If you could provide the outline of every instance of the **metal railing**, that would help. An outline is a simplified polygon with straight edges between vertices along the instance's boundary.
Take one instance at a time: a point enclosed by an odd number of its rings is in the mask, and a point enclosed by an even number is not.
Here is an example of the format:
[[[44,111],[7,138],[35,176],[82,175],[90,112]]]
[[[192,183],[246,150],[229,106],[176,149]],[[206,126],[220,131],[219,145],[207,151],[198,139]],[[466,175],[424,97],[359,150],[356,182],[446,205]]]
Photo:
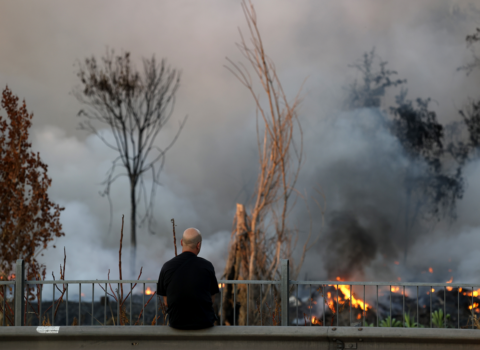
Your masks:
[[[246,295],[246,325],[250,325],[249,321],[251,298],[251,286],[257,286],[257,296],[259,300],[260,325],[262,325],[263,297],[263,287],[267,286],[270,291],[270,296],[278,302],[280,310],[280,326],[299,326],[301,323],[306,326],[381,326],[422,327],[420,316],[423,308],[423,318],[428,317],[427,326],[432,327],[466,328],[461,323],[461,317],[465,317],[465,310],[467,310],[467,326],[473,329],[480,313],[480,284],[363,282],[333,281],[295,281],[289,279],[289,260],[281,260],[280,280],[269,281],[261,280],[218,280],[221,286],[219,307],[220,325],[226,324],[223,303],[226,286],[231,285],[233,290],[233,325],[237,325],[237,289],[241,287]],[[148,280],[81,280],[25,281],[23,260],[17,260],[15,280],[0,281],[0,288],[3,292],[4,297],[0,304],[3,315],[2,326],[6,325],[6,315],[8,306],[7,293],[14,297],[14,326],[25,325],[26,304],[25,293],[27,286],[35,286],[41,290],[37,302],[39,322],[42,315],[42,294],[47,285],[52,285],[51,314],[51,326],[55,325],[55,291],[61,285],[65,295],[66,326],[69,324],[69,294],[72,285],[78,285],[78,325],[85,325],[86,321],[82,322],[82,295],[91,294],[91,301],[83,303],[91,303],[91,316],[90,325],[102,324],[94,315],[95,295],[95,286],[102,288],[103,306],[103,324],[107,324],[107,306],[109,302],[108,296],[113,296],[107,289],[113,290],[112,285],[116,285],[115,298],[120,301],[120,291],[124,285],[130,285],[127,295],[122,302],[116,302],[116,319],[112,316],[113,325],[121,325],[120,307],[128,298],[129,308],[129,325],[133,325],[132,301],[136,284],[142,286],[141,296],[134,296],[142,299],[142,308],[138,318],[143,315],[142,324],[145,324],[146,307],[150,304],[145,302],[147,284],[155,284],[156,290],[156,281]],[[155,308],[155,321],[152,325],[165,324],[164,319],[159,323],[159,302],[155,292],[154,302]],[[452,321],[447,311],[452,309],[452,302],[456,308],[456,322]],[[420,289],[428,288],[427,293],[420,293]],[[361,293],[354,293],[354,288],[360,289]],[[388,316],[381,323],[382,314]],[[413,307],[415,317],[410,316]],[[275,287],[275,296],[272,297],[272,291]],[[394,324],[394,316],[399,318]],[[443,288],[443,301],[440,295]],[[437,310],[432,310],[435,303]],[[357,314],[354,319],[353,311]]]

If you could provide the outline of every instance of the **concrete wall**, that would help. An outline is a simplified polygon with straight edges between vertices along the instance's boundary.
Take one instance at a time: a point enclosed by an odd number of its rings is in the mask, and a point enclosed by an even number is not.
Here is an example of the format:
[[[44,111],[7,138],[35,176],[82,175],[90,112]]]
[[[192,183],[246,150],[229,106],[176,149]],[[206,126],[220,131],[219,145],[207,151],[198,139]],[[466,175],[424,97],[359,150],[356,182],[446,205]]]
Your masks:
[[[321,327],[215,327],[210,329],[197,331],[180,331],[165,327],[142,326],[128,327],[90,327],[86,326],[74,327],[63,327],[0,327],[0,349],[36,349],[40,350],[77,349],[107,350],[114,349],[173,349],[178,350],[187,349],[191,350],[216,349],[229,350],[244,349],[248,350],[265,349],[273,350],[296,349],[374,349],[382,350],[399,349],[480,349],[480,330],[387,328]]]

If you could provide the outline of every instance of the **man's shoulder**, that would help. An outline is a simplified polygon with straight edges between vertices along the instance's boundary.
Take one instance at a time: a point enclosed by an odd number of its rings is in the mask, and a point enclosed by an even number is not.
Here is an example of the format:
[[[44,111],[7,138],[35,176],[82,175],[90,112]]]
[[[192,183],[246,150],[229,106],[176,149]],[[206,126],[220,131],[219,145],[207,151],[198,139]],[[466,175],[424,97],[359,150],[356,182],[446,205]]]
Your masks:
[[[166,270],[170,268],[175,267],[181,260],[180,255],[179,255],[165,262],[162,267],[162,270]]]
[[[212,263],[206,259],[197,256],[197,260],[199,264],[201,264],[205,266],[211,267],[212,269],[214,268]]]

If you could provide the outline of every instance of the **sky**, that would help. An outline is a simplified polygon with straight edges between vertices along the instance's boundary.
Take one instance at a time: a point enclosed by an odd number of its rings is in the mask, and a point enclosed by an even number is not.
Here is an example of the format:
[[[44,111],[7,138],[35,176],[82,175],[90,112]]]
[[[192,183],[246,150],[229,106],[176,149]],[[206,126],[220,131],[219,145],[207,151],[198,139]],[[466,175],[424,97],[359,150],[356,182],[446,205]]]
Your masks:
[[[130,52],[136,67],[141,69],[141,57],[163,58],[182,73],[173,118],[159,135],[157,145],[169,144],[185,115],[188,120],[178,140],[167,155],[155,206],[156,234],[140,227],[137,268],[144,266],[144,278],[156,279],[163,263],[173,256],[170,219],[175,218],[178,234],[189,227],[197,227],[205,237],[201,255],[212,261],[219,277],[223,274],[236,202],[248,204],[258,169],[255,126],[255,104],[249,93],[225,67],[228,58],[235,62],[245,62],[235,44],[240,41],[239,30],[246,34],[246,23],[239,0],[172,1],[20,1],[0,0],[0,86],[8,85],[27,105],[34,115],[31,137],[34,147],[49,166],[49,175],[52,179],[51,198],[66,208],[61,217],[65,236],[56,240],[40,259],[51,270],[57,271],[65,248],[67,253],[67,279],[105,278],[109,268],[116,277],[121,216],[129,227],[129,196],[127,180],[121,179],[112,186],[113,226],[109,231],[110,213],[107,199],[99,195],[103,188],[101,184],[115,154],[96,137],[78,129],[80,104],[71,93],[80,84],[76,73],[79,62],[92,55],[99,58],[109,49]],[[301,243],[311,222],[316,242],[308,254],[300,276],[325,280],[345,261],[362,266],[350,277],[376,279],[404,278],[442,281],[449,278],[451,268],[456,281],[470,281],[478,275],[479,257],[474,248],[480,240],[480,220],[475,210],[480,193],[480,162],[470,162],[465,169],[467,191],[458,206],[458,220],[452,224],[432,224],[413,238],[408,263],[395,265],[404,248],[395,215],[403,194],[399,186],[401,172],[407,162],[389,131],[377,125],[369,110],[359,116],[340,112],[346,86],[359,76],[350,66],[374,47],[377,55],[407,81],[409,98],[432,98],[431,106],[441,122],[459,120],[458,111],[470,97],[478,96],[479,83],[478,72],[468,76],[456,69],[472,59],[464,38],[480,26],[480,8],[474,1],[414,0],[390,0],[386,1],[256,0],[254,4],[266,52],[275,63],[287,96],[293,99],[304,82],[300,112],[306,155],[297,189],[308,196],[310,203],[310,220],[301,202],[291,222],[301,230]],[[311,203],[316,187],[322,189],[327,209],[324,225],[321,210]],[[357,240],[361,235],[369,248],[361,263],[349,253],[362,246]],[[336,220],[348,224],[344,234],[334,229]],[[395,98],[393,94],[386,97],[384,108]],[[375,133],[365,126],[373,122]],[[432,265],[435,274],[424,273]],[[128,248],[123,257],[128,262]]]

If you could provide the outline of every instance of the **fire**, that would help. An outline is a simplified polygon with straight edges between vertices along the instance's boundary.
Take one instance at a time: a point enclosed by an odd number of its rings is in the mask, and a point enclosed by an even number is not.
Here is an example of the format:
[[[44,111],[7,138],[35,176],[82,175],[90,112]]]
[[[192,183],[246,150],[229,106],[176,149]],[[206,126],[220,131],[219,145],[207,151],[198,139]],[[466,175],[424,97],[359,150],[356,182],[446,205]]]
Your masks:
[[[434,288],[431,288],[431,291],[432,293],[436,291],[435,290]]]
[[[352,306],[356,307],[360,307],[361,309],[365,311],[369,308],[371,308],[371,306],[367,303],[363,304],[365,303],[363,301],[356,298],[352,295],[351,294],[350,290],[350,286],[346,285],[339,285],[338,287],[343,294],[345,298],[345,300],[349,300],[351,299]],[[333,287],[337,288],[336,286]]]
[[[470,304],[468,308],[471,310],[474,308],[478,308],[479,304],[478,303],[474,303],[473,306],[471,305]]]
[[[460,292],[462,292],[462,287],[461,287],[457,290]]]
[[[322,321],[321,321],[317,318],[314,316],[312,316],[312,322],[311,320],[312,325],[320,325],[320,326],[322,325]]]
[[[357,320],[360,320],[362,316],[363,315],[359,314],[357,316]]]
[[[451,291],[454,289],[451,287],[447,287],[447,289],[446,287],[447,291]]]
[[[448,284],[453,282],[453,276],[450,278],[451,279],[445,282]]]
[[[147,288],[145,291],[145,295],[152,295],[154,292],[150,289],[152,288],[148,287]]]
[[[478,289],[473,291],[473,295],[474,297],[478,297],[478,296],[480,293],[480,288]],[[465,295],[472,296],[472,292],[467,292],[465,293],[466,292],[462,293]]]
[[[219,283],[218,286],[219,289],[221,289],[225,287],[225,284],[223,284]]]
[[[404,292],[402,292],[404,291],[400,289],[400,286],[391,286],[391,292],[395,293],[399,293],[403,295]],[[408,295],[405,291],[405,296],[409,296]]]
[[[433,268],[431,267],[428,268],[429,273],[433,273]]]

